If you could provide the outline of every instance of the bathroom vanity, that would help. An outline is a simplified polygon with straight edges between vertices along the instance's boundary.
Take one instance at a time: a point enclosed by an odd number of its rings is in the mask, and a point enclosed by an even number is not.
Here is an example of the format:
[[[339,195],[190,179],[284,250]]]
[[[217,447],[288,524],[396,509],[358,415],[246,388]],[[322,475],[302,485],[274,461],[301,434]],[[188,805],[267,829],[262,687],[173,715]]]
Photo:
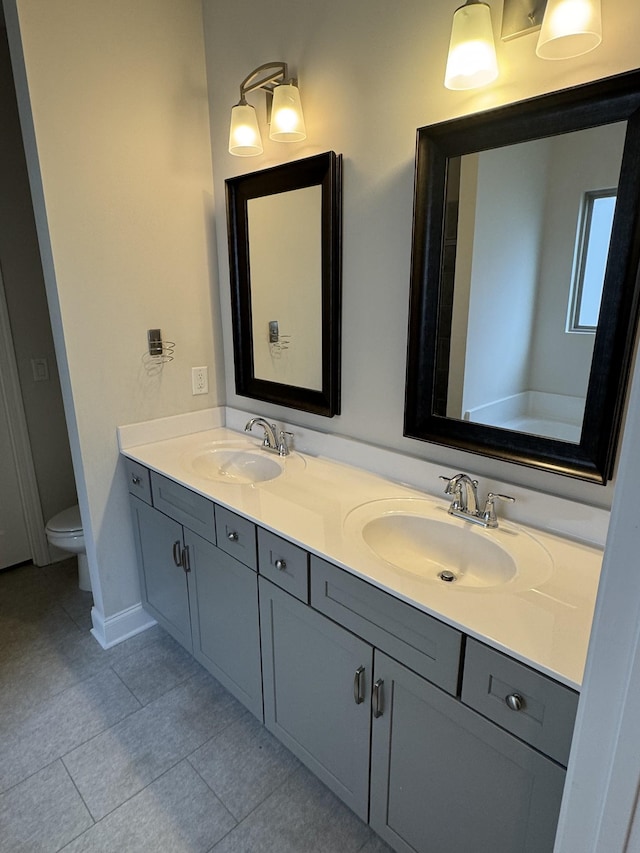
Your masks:
[[[430,518],[428,530],[458,523],[462,542],[471,524],[446,516],[447,504],[346,465],[295,453],[282,460],[261,450],[255,442],[222,428],[124,449],[144,607],[363,820],[397,851],[477,851],[541,853],[552,850],[573,728],[601,555],[598,549],[503,523],[505,542],[529,536],[546,564],[534,587],[518,578],[465,581],[462,569],[458,588],[385,562],[361,534],[371,518],[398,516]],[[582,572],[579,593],[575,592],[575,571]],[[484,541],[479,527],[471,548]]]

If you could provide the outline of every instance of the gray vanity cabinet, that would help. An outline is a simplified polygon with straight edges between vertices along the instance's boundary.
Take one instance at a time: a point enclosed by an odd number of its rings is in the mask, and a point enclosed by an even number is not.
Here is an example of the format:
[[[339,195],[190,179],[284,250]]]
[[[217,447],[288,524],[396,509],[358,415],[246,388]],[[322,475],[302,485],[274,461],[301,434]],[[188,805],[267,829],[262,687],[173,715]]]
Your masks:
[[[137,466],[128,469],[143,604],[146,609],[337,795],[399,853],[552,853],[578,696],[573,691],[361,579],[287,541],[174,482]]]
[[[183,528],[181,524],[150,506],[133,495],[130,499],[134,528],[134,535],[137,552],[142,602],[145,609],[182,645],[189,651],[193,651],[190,610],[190,589],[188,574],[179,562],[183,547]]]
[[[153,506],[133,494],[131,500],[143,607],[234,695],[262,721],[262,688],[256,562],[255,525],[217,506],[205,498],[153,472],[149,499]],[[217,528],[224,536],[224,550],[215,544]]]
[[[376,650],[374,678],[379,685],[381,715],[373,720],[372,738],[370,826],[399,853],[548,853],[552,852],[565,775],[564,769],[470,709],[397,662]]]
[[[371,724],[370,700],[373,654],[371,646],[261,577],[260,582],[260,600],[265,725],[364,821],[368,819],[370,728]]]
[[[259,719],[263,721],[262,682],[258,609],[258,585],[256,572],[215,546],[185,530],[185,541],[188,546],[191,570],[193,653],[197,660]]]

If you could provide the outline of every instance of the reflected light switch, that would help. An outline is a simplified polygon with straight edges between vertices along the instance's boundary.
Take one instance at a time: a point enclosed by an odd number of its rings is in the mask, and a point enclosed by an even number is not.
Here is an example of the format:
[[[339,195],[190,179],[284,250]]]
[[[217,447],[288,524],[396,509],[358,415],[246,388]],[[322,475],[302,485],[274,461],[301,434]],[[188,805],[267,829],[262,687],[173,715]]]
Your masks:
[[[47,381],[49,378],[49,372],[48,363],[46,358],[39,358],[35,359],[31,359],[32,373],[34,382]]]

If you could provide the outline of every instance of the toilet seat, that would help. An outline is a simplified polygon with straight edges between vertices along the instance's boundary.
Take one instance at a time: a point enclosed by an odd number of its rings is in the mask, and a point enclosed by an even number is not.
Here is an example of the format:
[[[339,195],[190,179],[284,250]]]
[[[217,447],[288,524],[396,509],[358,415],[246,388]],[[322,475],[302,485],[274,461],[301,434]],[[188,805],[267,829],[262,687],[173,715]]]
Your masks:
[[[75,505],[62,511],[49,520],[46,526],[47,531],[54,534],[66,534],[72,537],[82,535],[83,532],[79,506]]]
[[[77,504],[62,511],[50,519],[45,528],[46,537],[49,543],[64,552],[77,554],[79,584],[80,590],[91,591],[91,580],[85,548],[84,534],[79,507]]]

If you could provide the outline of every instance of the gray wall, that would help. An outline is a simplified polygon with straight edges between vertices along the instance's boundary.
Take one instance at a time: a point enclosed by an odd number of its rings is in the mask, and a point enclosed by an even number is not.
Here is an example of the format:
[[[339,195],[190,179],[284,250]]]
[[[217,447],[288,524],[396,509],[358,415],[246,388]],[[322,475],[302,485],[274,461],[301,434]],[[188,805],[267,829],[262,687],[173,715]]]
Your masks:
[[[230,405],[352,437],[441,463],[445,472],[462,470],[604,506],[610,505],[611,489],[402,438],[411,244],[415,135],[418,127],[623,71],[638,64],[629,16],[640,24],[640,8],[617,0],[607,3],[605,22],[608,34],[597,52],[562,62],[545,62],[535,57],[535,36],[497,44],[502,73],[494,86],[471,92],[451,92],[442,86],[454,4],[410,0],[399,5],[385,0],[311,3],[282,0],[275,6],[254,4],[251,8],[226,0],[204,0],[208,78],[227,400]],[[224,185],[225,178],[331,149],[344,155],[343,412],[331,421],[251,401],[236,395],[234,387]],[[256,158],[233,158],[227,151],[230,108],[237,101],[239,82],[260,63],[283,59],[299,77],[308,135],[304,144],[285,145],[268,141],[264,120],[264,95],[250,95],[263,127],[264,154]],[[499,4],[491,12],[499,29]]]
[[[4,6],[23,124],[49,305],[52,319],[94,593],[96,616],[107,618],[135,606],[140,599],[125,479],[120,469],[116,433],[117,425],[202,409],[225,401],[218,347],[217,271],[212,218],[212,180],[201,5],[199,0],[108,0],[55,0],[6,0]],[[148,370],[144,358],[148,328],[160,328],[167,339],[176,342],[174,359],[160,371]],[[209,395],[191,395],[191,366],[209,365]]]

